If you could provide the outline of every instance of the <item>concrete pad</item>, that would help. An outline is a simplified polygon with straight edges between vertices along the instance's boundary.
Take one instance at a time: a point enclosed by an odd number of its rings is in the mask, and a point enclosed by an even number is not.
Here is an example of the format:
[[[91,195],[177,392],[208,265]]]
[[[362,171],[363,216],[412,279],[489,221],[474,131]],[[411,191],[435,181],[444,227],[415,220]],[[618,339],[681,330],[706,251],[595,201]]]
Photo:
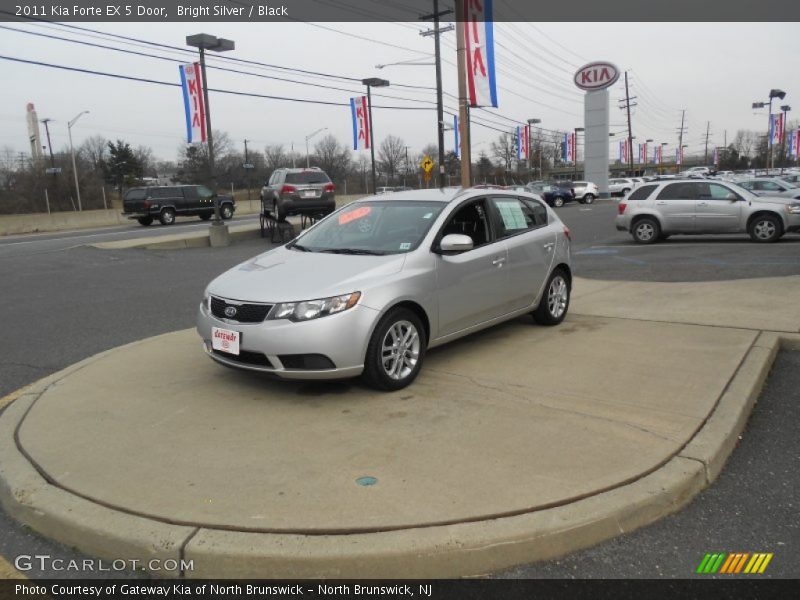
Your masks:
[[[787,277],[705,282],[664,283],[654,282],[618,282],[614,284],[577,278],[574,285],[576,292],[572,298],[571,314],[618,318],[745,328],[768,331],[796,333],[800,331],[800,304],[792,300],[800,297],[800,275]],[[587,293],[578,292],[583,288],[588,288]]]

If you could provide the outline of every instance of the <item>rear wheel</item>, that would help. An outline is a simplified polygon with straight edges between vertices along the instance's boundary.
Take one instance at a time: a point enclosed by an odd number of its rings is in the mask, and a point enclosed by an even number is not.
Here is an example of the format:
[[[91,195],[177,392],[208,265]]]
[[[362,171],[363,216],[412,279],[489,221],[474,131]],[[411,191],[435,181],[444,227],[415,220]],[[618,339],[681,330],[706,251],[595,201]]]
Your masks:
[[[160,213],[159,220],[162,225],[170,225],[174,224],[175,220],[175,211],[170,208],[166,208]]]
[[[595,198],[593,194],[585,194],[583,198],[583,202],[586,204],[592,204]]]
[[[777,216],[766,214],[754,217],[748,226],[748,233],[753,241],[761,243],[769,243],[776,242],[783,234],[781,221]]]
[[[559,268],[552,273],[548,281],[542,298],[537,308],[533,311],[532,315],[535,321],[541,325],[552,326],[561,323],[564,319],[567,313],[569,305],[571,288],[569,278],[564,270]]]
[[[418,316],[412,311],[406,308],[396,308],[389,311],[379,322],[374,331],[367,348],[363,378],[368,385],[377,389],[389,391],[402,389],[411,383],[417,376],[421,368],[427,343],[424,328]]]
[[[145,217],[142,217],[137,219],[140,225],[144,226],[148,226],[152,224],[153,222],[153,217],[149,216]]]
[[[204,214],[200,214],[199,217],[201,220],[206,221],[210,219],[212,215],[211,213],[202,213]]]
[[[275,220],[279,221],[284,221],[286,217],[286,214],[280,210],[277,200],[273,200],[273,208],[272,213]]]
[[[636,221],[633,226],[631,232],[635,242],[641,244],[651,244],[657,242],[660,236],[660,225],[655,219],[649,218],[643,218]]]
[[[564,199],[559,196],[555,196],[553,200],[553,206],[556,207],[562,207],[564,204]]]

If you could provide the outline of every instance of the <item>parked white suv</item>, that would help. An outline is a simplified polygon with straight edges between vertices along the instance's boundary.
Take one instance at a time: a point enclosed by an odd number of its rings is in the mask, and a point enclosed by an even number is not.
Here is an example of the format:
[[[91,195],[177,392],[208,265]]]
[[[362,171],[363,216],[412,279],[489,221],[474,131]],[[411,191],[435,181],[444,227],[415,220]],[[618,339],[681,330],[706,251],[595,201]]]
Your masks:
[[[585,181],[574,181],[572,184],[573,197],[581,203],[590,204],[599,196],[598,186],[594,183]]]
[[[640,184],[629,178],[613,178],[609,180],[609,195],[620,195],[625,196]]]

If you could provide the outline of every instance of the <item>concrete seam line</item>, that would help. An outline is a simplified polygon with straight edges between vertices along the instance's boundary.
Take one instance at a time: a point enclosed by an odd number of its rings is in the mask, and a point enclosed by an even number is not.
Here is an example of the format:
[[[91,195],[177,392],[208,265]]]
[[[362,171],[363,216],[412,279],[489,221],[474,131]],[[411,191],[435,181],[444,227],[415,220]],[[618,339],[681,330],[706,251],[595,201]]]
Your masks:
[[[570,314],[577,316],[623,320],[652,323],[663,323],[675,325],[682,325],[702,327],[706,327],[744,331],[752,331],[760,333],[767,330],[753,327],[745,327],[704,323],[650,319],[623,317],[616,315],[611,315],[595,314],[576,312],[573,310]],[[785,333],[794,334],[794,331],[774,330],[769,330],[778,333]]]
[[[184,562],[186,558],[186,548],[193,538],[197,535],[201,528],[197,527],[191,532],[181,544],[179,548],[180,571],[179,578],[185,578],[186,574],[184,566]]]

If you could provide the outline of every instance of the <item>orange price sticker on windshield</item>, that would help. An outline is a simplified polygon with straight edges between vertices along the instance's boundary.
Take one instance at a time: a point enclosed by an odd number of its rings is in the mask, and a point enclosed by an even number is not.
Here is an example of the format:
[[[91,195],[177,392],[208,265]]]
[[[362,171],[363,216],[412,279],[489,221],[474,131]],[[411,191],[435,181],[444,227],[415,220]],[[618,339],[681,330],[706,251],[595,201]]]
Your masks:
[[[341,226],[350,222],[366,216],[371,212],[371,207],[365,206],[345,213],[339,216],[338,221]]]

